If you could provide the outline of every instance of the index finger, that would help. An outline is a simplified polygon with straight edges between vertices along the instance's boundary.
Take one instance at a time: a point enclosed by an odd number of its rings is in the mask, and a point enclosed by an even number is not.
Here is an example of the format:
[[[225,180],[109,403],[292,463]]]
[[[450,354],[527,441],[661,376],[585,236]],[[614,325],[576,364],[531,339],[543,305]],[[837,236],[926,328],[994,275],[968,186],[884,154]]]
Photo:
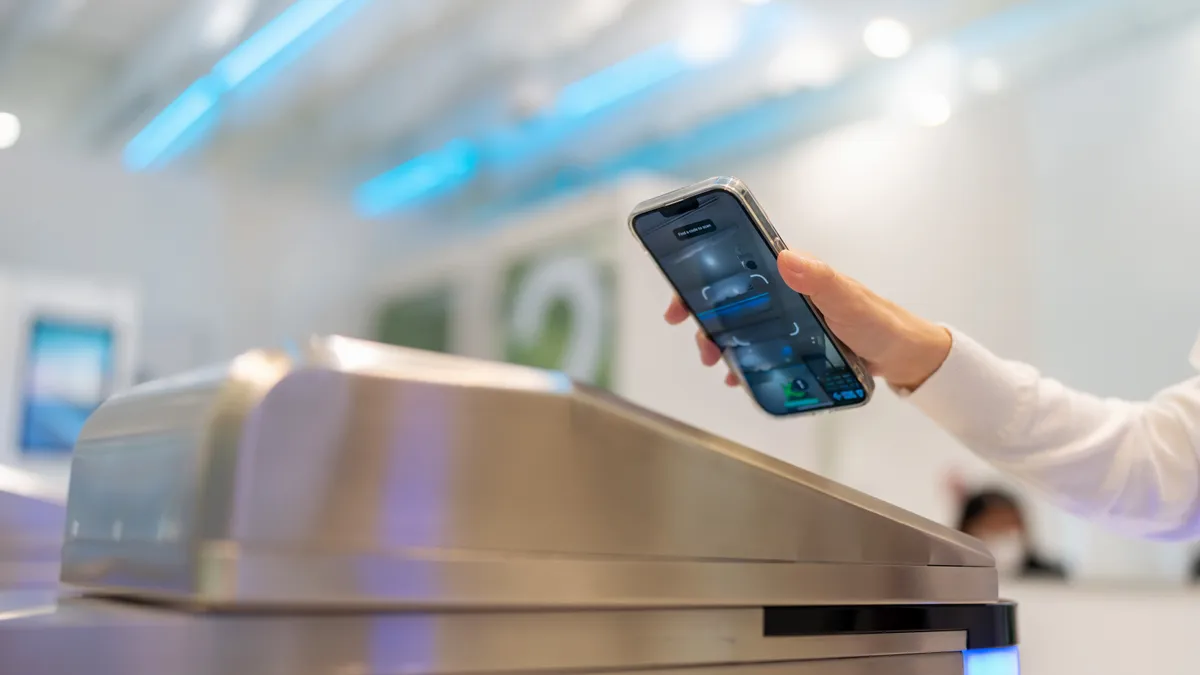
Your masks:
[[[676,325],[682,323],[689,317],[690,313],[678,296],[673,296],[672,300],[664,314],[664,318],[669,324]]]

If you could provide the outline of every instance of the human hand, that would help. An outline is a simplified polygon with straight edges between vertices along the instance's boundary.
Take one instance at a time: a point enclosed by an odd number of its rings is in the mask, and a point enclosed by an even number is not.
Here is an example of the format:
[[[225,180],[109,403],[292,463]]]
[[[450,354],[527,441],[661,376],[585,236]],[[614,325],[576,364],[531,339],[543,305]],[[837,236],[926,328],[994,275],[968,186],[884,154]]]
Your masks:
[[[831,332],[868,363],[871,374],[882,377],[895,387],[915,390],[940,367],[950,349],[952,338],[946,329],[923,319],[872,292],[860,283],[839,273],[822,261],[788,250],[779,255],[778,264],[781,277],[790,288],[806,296],[820,310]],[[721,360],[721,349],[707,338],[703,331],[697,331],[696,337],[702,363],[709,367]],[[691,315],[677,296],[669,306],[664,316],[668,323],[680,324]],[[725,378],[726,385],[735,386],[739,383],[737,375],[730,371]]]

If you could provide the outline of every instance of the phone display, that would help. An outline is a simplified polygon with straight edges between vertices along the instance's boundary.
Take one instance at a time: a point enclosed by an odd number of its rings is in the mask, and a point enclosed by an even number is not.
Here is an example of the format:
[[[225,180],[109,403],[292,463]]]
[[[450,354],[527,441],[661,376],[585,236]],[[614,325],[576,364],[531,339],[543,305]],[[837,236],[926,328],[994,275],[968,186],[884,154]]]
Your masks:
[[[870,389],[855,373],[837,343],[830,336],[806,299],[785,285],[778,272],[775,253],[738,196],[725,189],[714,188],[632,217],[633,230],[711,339],[731,358],[758,404],[772,415],[786,415],[830,408],[860,405],[868,399]]]
[[[46,455],[66,454],[71,451],[85,421],[110,393],[113,378],[114,340],[113,327],[106,325],[62,321],[47,317],[38,317],[31,322],[26,358],[26,366],[22,395],[21,449],[25,454]]]

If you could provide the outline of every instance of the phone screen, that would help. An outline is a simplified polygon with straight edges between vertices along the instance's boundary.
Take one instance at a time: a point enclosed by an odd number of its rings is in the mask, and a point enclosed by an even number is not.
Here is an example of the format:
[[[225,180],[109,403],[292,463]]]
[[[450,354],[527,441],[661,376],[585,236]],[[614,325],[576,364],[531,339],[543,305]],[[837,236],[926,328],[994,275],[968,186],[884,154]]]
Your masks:
[[[22,395],[21,449],[25,454],[46,455],[66,454],[71,451],[85,421],[108,395],[112,387],[114,338],[112,326],[64,321],[40,316],[32,322],[29,335]]]
[[[738,198],[724,190],[714,189],[691,199],[634,217],[634,230],[705,331],[735,361],[758,404],[770,414],[782,415],[856,404],[867,398],[865,388],[827,334],[805,298],[786,286],[779,275],[775,255]]]

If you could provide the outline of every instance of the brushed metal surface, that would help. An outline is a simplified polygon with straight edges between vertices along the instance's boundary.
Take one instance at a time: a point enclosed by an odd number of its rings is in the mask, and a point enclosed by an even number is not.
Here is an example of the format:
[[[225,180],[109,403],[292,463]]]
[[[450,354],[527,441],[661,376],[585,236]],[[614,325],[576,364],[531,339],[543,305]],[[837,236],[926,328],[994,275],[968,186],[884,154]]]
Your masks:
[[[40,494],[35,490],[17,492],[13,483],[20,476],[7,474],[13,470],[1,467],[7,480],[0,480],[0,589],[55,587],[58,583],[65,512],[65,504],[55,496]]]
[[[135,388],[106,402],[87,423],[79,440],[72,470],[62,579],[75,587],[213,606],[415,606],[540,607],[736,605],[786,601],[791,604],[996,601],[996,578],[991,558],[975,540],[853,490],[546,371],[330,337],[314,339],[296,353],[254,351],[218,367]]]
[[[762,664],[733,664],[708,667],[672,669],[649,671],[625,671],[626,675],[964,675],[964,665],[961,655],[943,653],[844,659],[821,661],[793,662]]]
[[[87,599],[16,594],[0,597],[0,665],[6,672],[87,673],[109,675],[170,672],[176,675],[210,675],[240,673],[301,675],[348,674],[624,671],[702,668],[704,673],[727,664],[822,663],[833,665],[851,659],[871,668],[843,672],[876,674],[961,672],[950,670],[914,671],[881,669],[906,663],[902,658],[871,661],[864,657],[930,654],[934,657],[912,663],[961,663],[965,637],[962,632],[939,632],[775,638],[762,636],[762,609],[642,610],[479,613],[466,612],[327,615],[189,614],[158,608]]]

